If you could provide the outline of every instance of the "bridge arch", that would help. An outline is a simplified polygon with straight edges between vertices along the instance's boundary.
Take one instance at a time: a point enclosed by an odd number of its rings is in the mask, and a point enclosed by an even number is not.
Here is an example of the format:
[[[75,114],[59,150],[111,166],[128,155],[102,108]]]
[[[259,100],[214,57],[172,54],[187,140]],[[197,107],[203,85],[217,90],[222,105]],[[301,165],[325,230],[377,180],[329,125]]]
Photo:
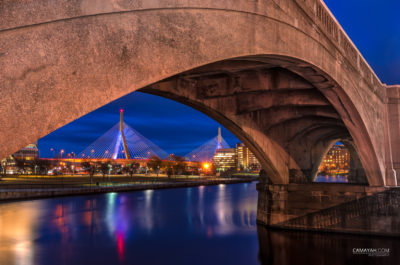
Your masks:
[[[346,134],[346,129],[353,138],[366,172],[370,186],[386,185],[385,173],[387,158],[384,150],[385,132],[384,117],[385,109],[383,87],[336,22],[329,28],[335,28],[337,35],[331,33],[321,21],[330,21],[329,11],[324,11],[327,19],[319,20],[314,8],[307,9],[314,1],[283,0],[279,7],[269,1],[226,1],[219,3],[203,1],[176,1],[172,4],[161,1],[116,1],[98,0],[94,2],[78,0],[73,7],[60,0],[35,3],[20,1],[10,1],[0,11],[0,52],[0,123],[3,127],[0,133],[1,157],[9,154],[83,115],[130,92],[143,88],[157,90],[151,84],[176,81],[166,79],[204,66],[209,67],[219,62],[246,64],[242,70],[265,67],[290,76],[294,73],[299,83],[312,85],[328,102],[325,112],[318,107],[318,116],[322,124],[319,129],[311,121],[306,130],[291,136],[296,140],[301,135],[309,135],[326,127],[326,134],[333,133],[329,128],[336,127],[335,134]],[[276,171],[271,170],[275,183],[288,183],[291,175],[294,179],[312,176],[312,170],[305,159],[296,161],[288,154],[301,153],[303,149],[294,145],[285,146],[266,136],[251,119],[234,124],[247,131],[240,138],[249,144],[253,152],[259,153],[261,142],[264,150],[272,149],[277,152]],[[288,102],[301,98],[304,102],[310,95],[292,91],[300,94],[282,99]],[[248,109],[255,106],[248,97],[235,97]],[[295,115],[296,109],[288,109],[281,115]],[[314,160],[318,150],[308,152],[309,160]],[[318,104],[323,104],[319,95],[312,93],[316,98],[311,98]],[[316,116],[311,108],[306,116],[311,120]],[[269,129],[279,132],[279,118],[275,117],[278,125]],[[300,123],[301,119],[292,119],[289,123]],[[12,18],[8,10],[15,10],[16,15]],[[264,98],[252,96],[261,104]],[[234,113],[219,113],[232,118]],[[251,145],[255,138],[259,139],[260,143]],[[30,10],[39,10],[35,14],[29,15]],[[279,92],[274,92],[275,99],[279,99]],[[247,110],[239,107],[238,114]],[[304,82],[300,82],[297,77],[303,78]],[[307,2],[306,7],[299,2]],[[334,111],[328,108],[334,105]]]
[[[322,158],[334,142],[340,139],[348,139],[345,143],[356,141],[367,144],[370,139],[364,139],[365,128],[354,107],[343,92],[334,92],[338,87],[329,77],[313,66],[297,59],[272,55],[253,55],[218,62],[193,69],[141,89],[139,91],[155,94],[175,100],[201,111],[221,123],[240,139],[247,144],[260,161],[274,183],[303,182],[311,182],[315,177]],[[358,158],[357,152],[370,165],[377,162],[370,155],[373,149],[371,145],[364,145],[356,151],[355,144],[351,144],[352,155]]]

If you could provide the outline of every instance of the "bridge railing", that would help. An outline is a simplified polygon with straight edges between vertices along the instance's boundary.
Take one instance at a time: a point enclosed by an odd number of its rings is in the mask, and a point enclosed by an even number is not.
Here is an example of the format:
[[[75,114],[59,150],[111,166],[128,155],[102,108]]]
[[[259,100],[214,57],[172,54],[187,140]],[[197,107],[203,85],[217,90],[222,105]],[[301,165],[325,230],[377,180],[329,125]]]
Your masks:
[[[322,32],[331,39],[333,43],[347,60],[350,65],[357,71],[359,72],[371,89],[382,101],[385,97],[385,92],[382,84],[379,79],[350,39],[325,4],[320,0],[294,0],[315,23]]]

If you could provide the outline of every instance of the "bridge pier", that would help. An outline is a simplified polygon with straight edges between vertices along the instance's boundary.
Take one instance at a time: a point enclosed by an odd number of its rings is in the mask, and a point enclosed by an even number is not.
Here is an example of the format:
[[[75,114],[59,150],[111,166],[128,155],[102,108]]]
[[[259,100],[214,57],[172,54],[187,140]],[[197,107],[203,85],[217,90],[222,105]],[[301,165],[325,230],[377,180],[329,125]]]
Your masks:
[[[340,231],[340,222],[351,216],[359,216],[366,213],[368,206],[372,212],[374,207],[380,207],[380,205],[368,202],[364,204],[357,205],[358,200],[389,189],[386,187],[374,187],[359,185],[324,183],[296,184],[270,184],[261,182],[257,184],[258,196],[257,222],[269,226],[281,228],[300,228],[308,230],[319,230],[325,227],[338,226]],[[352,201],[357,202],[344,209],[339,206]],[[330,212],[325,210],[336,206],[340,207]],[[310,217],[310,213],[315,215]]]
[[[387,171],[392,171],[387,175],[397,176],[397,182],[396,184],[400,186],[400,85],[394,85],[386,87],[387,91],[387,106],[388,118],[389,142],[388,144],[390,148],[391,152],[390,154],[392,162],[393,167],[389,166]]]

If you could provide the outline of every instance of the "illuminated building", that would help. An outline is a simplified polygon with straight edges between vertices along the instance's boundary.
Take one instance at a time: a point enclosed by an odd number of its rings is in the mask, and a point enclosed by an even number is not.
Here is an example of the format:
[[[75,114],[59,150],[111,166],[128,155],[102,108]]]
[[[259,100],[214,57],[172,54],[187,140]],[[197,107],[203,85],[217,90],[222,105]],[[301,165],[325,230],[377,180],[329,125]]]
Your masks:
[[[36,144],[29,144],[29,145],[21,149],[12,155],[1,160],[1,163],[2,169],[0,173],[4,173],[11,174],[19,173],[21,170],[18,166],[16,160],[23,161],[22,163],[25,165],[29,164],[29,161],[32,161],[38,158],[38,149]],[[28,168],[27,170],[25,171],[30,172]]]
[[[237,143],[236,146],[235,150],[237,159],[237,167],[238,169],[249,170],[260,170],[261,166],[258,160],[250,150],[242,143]]]
[[[38,149],[37,144],[30,144],[25,147],[21,149],[12,155],[15,159],[26,160],[33,160],[37,158],[38,158]]]
[[[213,162],[217,171],[224,171],[228,169],[236,168],[236,155],[235,148],[219,148],[221,149],[217,149],[213,157]]]
[[[324,171],[329,174],[330,173],[338,173],[338,171],[348,172],[348,171],[350,167],[350,154],[347,148],[345,148],[343,144],[335,144],[328,152],[323,159],[321,164],[319,168],[319,172]]]
[[[13,156],[9,156],[0,161],[1,163],[1,171],[0,173],[5,174],[13,174],[18,173],[19,170],[17,166],[16,167],[16,162]]]

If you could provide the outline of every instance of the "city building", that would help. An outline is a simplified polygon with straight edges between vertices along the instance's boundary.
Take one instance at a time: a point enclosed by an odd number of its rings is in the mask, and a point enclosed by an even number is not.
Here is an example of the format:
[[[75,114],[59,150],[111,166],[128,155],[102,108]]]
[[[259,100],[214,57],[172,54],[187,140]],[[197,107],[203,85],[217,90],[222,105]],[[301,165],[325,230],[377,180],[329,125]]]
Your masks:
[[[0,173],[3,174],[14,174],[19,172],[19,169],[16,164],[15,158],[12,156],[8,156],[0,161],[1,169]]]
[[[37,158],[38,158],[38,149],[37,144],[30,144],[25,147],[21,149],[12,155],[15,159],[26,160],[33,160]]]
[[[223,171],[225,171],[229,169],[235,169],[237,164],[236,160],[236,153],[235,148],[219,148],[221,149],[217,149],[212,159],[216,169],[218,172]]]
[[[32,161],[38,158],[38,149],[37,144],[29,144],[12,155],[7,157],[0,161],[1,167],[1,173],[4,174],[14,174],[23,172],[28,173],[32,173],[31,169],[27,167],[25,169],[25,166],[29,164]]]
[[[256,171],[261,169],[261,166],[258,160],[252,152],[242,143],[237,143],[235,148],[237,165],[236,166],[238,170],[252,171]]]
[[[323,172],[324,170],[327,174],[336,173],[347,173],[350,167],[350,154],[347,148],[342,144],[335,144],[328,152],[323,159],[321,164],[319,168],[319,172]]]

